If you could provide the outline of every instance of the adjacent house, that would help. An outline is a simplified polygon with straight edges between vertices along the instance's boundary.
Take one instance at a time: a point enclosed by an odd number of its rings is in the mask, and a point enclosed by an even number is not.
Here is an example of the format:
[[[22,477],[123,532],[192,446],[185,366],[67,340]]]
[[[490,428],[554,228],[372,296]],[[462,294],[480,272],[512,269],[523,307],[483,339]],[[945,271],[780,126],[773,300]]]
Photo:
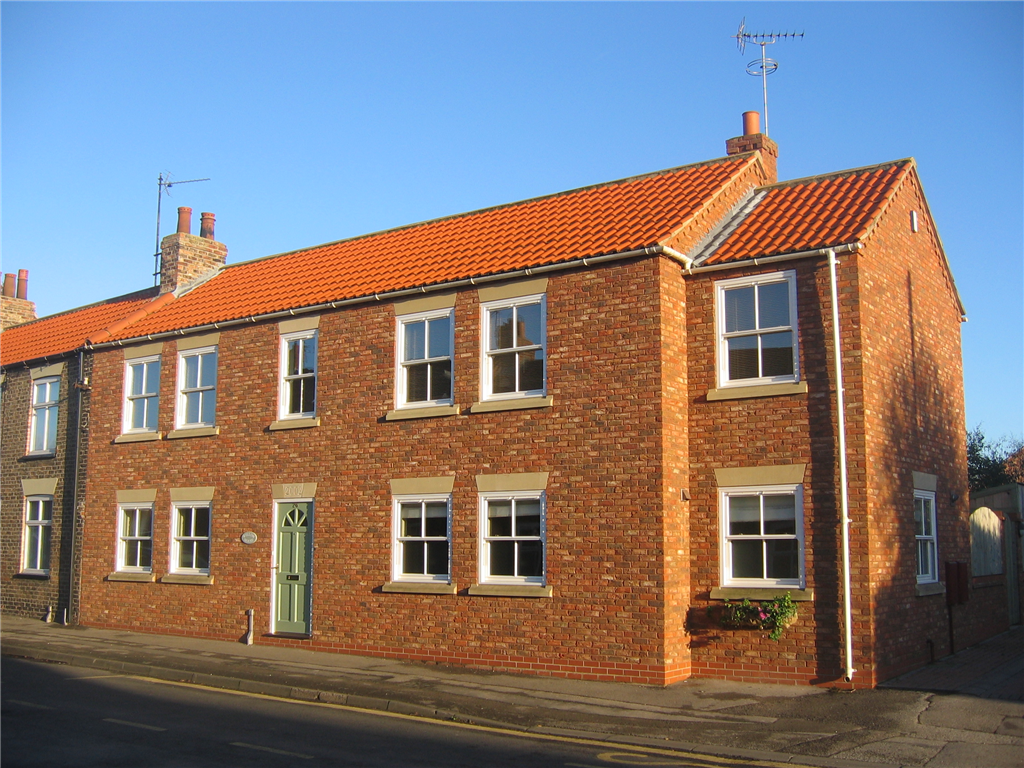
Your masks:
[[[0,414],[0,606],[4,612],[72,623],[77,619],[76,548],[86,465],[82,436],[88,428],[88,384],[91,355],[83,348],[87,336],[139,311],[156,297],[156,288],[37,320],[34,303],[27,299],[27,270],[20,270],[16,279],[14,273],[6,274],[0,304],[2,319],[0,338],[0,363],[2,367]]]
[[[970,561],[959,298],[912,159],[778,183],[775,145],[747,112],[742,136],[729,140],[722,158],[230,265],[206,215],[200,236],[190,235],[190,209],[180,209],[178,232],[164,239],[161,294],[141,314],[88,332],[89,414],[81,513],[80,621],[91,626],[193,635],[566,677],[668,684],[694,676],[867,687],[998,631],[958,579]],[[762,629],[723,620],[738,600],[761,604],[788,594],[798,613],[776,641]]]

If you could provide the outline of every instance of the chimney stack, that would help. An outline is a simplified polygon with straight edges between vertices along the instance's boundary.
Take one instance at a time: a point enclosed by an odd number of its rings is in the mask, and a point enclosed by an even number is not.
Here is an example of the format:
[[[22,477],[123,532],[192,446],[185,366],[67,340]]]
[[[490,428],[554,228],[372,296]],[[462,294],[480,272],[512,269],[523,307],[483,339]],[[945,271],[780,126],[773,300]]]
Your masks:
[[[10,327],[29,322],[36,319],[36,311],[35,304],[27,299],[28,281],[28,270],[20,269],[17,274],[9,273],[4,275],[3,280],[2,293],[0,293],[0,330],[5,330]]]
[[[755,111],[748,111],[743,113],[743,135],[727,140],[726,145],[727,155],[735,155],[755,151],[759,152],[766,172],[766,183],[775,183],[778,179],[777,169],[778,147],[776,143],[767,136],[760,132],[760,114]]]
[[[225,245],[214,240],[214,213],[202,212],[200,235],[191,234],[191,222],[192,208],[179,206],[177,231],[161,240],[160,293],[175,291],[210,276],[226,263],[227,249]]]

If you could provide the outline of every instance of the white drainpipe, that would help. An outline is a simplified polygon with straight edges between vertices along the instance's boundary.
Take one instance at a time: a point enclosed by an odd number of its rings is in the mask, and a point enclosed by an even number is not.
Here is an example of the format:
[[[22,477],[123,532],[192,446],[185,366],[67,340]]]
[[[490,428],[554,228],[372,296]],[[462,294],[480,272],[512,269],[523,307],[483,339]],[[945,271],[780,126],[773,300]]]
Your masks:
[[[835,361],[835,369],[837,404],[837,419],[839,438],[840,492],[842,521],[843,573],[845,641],[845,681],[851,682],[855,671],[853,661],[851,590],[850,524],[848,498],[847,458],[844,397],[839,319],[839,308],[836,266],[837,262],[834,249],[828,249],[827,253],[829,262]]]

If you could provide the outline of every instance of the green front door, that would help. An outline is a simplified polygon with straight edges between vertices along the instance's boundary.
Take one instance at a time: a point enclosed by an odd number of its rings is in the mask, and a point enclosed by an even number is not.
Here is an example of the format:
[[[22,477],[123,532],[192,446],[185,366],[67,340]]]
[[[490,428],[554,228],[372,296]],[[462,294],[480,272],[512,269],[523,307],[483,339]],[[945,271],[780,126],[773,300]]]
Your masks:
[[[312,502],[284,502],[277,505],[276,518],[277,550],[277,566],[275,576],[274,632],[310,635],[312,540]]]

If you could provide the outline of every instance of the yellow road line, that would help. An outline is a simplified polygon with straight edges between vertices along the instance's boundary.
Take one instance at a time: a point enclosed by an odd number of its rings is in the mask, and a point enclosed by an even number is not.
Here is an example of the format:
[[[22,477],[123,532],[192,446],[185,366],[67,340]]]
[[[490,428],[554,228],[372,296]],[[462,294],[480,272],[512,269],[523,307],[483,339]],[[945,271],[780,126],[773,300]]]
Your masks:
[[[95,675],[64,678],[68,681],[89,680],[101,679],[116,678],[126,677],[125,675],[117,674],[106,674],[102,675]]]

